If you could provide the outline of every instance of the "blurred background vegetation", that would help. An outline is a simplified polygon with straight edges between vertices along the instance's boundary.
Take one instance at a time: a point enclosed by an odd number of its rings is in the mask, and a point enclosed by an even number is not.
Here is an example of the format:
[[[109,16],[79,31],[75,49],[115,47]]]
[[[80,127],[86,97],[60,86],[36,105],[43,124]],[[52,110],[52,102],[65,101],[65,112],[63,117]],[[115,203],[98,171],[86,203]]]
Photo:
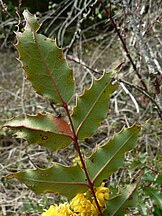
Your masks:
[[[96,135],[80,144],[84,153],[88,155],[96,145],[102,144],[113,135],[115,131],[119,131],[124,125],[129,126],[136,122],[142,124],[143,128],[136,148],[127,154],[125,160],[125,167],[113,175],[106,183],[111,187],[117,189],[125,184],[134,181],[141,171],[144,171],[138,192],[139,196],[137,206],[128,209],[128,215],[153,215],[158,216],[162,215],[162,155],[162,50],[162,0],[110,0],[102,0],[105,9],[98,0],[40,0],[0,0],[0,125],[13,116],[28,113],[33,114],[37,112],[53,112],[49,103],[36,94],[30,84],[25,78],[20,64],[16,59],[18,55],[13,45],[16,41],[14,31],[23,29],[24,23],[22,12],[27,7],[31,13],[35,13],[41,25],[40,33],[52,38],[56,38],[58,45],[62,48],[70,66],[73,70],[76,83],[76,92],[80,95],[85,87],[89,87],[94,79],[100,77],[103,72],[118,68],[116,78],[120,84],[120,88],[112,96],[109,114],[98,130]],[[53,154],[37,145],[30,146],[23,140],[14,139],[12,132],[4,129],[0,131],[0,169],[1,177],[13,171],[21,169],[50,166],[54,162],[59,162],[65,165],[71,164],[76,155],[72,145]],[[18,181],[3,178],[0,184],[0,215],[38,215],[51,204],[62,202],[67,198],[56,195],[48,194],[44,196],[37,196]]]

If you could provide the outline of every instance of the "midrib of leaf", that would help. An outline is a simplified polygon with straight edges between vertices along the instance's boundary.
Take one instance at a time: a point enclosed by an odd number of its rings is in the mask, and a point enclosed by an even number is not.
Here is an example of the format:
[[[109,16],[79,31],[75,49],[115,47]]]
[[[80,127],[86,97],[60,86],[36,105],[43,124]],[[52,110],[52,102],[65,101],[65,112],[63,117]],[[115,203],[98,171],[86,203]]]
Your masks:
[[[26,181],[31,181],[40,183],[44,183],[57,184],[67,184],[71,185],[69,184],[74,185],[86,185],[87,187],[87,184],[82,182],[73,182],[75,181],[71,182],[63,182],[57,181],[59,182],[53,181],[54,182],[50,181],[37,179],[29,178],[21,178],[24,179]]]
[[[62,97],[56,84],[55,81],[52,76],[51,71],[50,71],[46,62],[43,55],[40,47],[38,42],[36,38],[36,34],[35,32],[31,30],[33,34],[33,39],[36,44],[36,46],[37,48],[43,63],[48,75],[50,78],[52,82],[53,86],[59,97],[61,102],[63,103],[61,104],[65,104],[65,103]]]
[[[84,123],[93,110],[93,109],[95,106],[97,102],[101,96],[104,91],[111,82],[112,81],[108,82],[108,83],[103,89],[99,95],[94,103],[91,107],[90,109],[85,116],[81,123],[78,127],[77,132],[78,135],[79,131],[84,124]]]
[[[13,128],[21,128],[19,127],[23,128],[35,131],[39,131],[46,132],[48,133],[61,135],[67,137],[72,138],[69,134],[65,133],[57,132],[59,133],[47,130],[45,130],[41,129],[43,130],[30,127],[20,126],[16,126]]]
[[[105,168],[106,167],[107,167],[109,163],[113,160],[114,156],[119,153],[122,148],[126,143],[127,142],[133,137],[131,136],[135,136],[134,135],[133,133],[123,144],[116,153],[116,154],[112,156],[108,162],[103,166],[104,167],[100,169],[100,170],[93,179],[93,182],[95,182],[97,178],[100,174],[101,172],[102,174],[102,172]]]

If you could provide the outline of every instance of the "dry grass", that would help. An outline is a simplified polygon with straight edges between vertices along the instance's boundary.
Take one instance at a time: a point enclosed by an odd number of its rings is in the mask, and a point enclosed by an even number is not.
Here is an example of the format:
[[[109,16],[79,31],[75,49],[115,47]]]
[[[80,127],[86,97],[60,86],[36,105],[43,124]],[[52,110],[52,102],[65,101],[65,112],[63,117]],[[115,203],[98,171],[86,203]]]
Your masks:
[[[82,148],[88,152],[97,145],[101,144],[111,136],[115,131],[119,131],[124,125],[129,126],[136,122],[143,124],[143,129],[136,148],[127,158],[130,162],[141,155],[145,155],[146,163],[149,167],[155,162],[154,160],[162,154],[162,135],[161,130],[162,124],[152,102],[136,89],[125,85],[118,89],[112,97],[109,114],[98,130],[96,135],[88,139],[81,143]],[[76,81],[76,91],[79,95],[85,87],[89,87],[93,79],[100,77],[100,72],[109,71],[114,65],[117,66],[124,58],[125,62],[123,68],[118,75],[118,77],[136,85],[140,85],[140,81],[136,76],[129,63],[125,58],[120,44],[116,36],[111,36],[101,41],[88,41],[83,44],[82,41],[75,45],[69,56],[74,60],[68,62],[73,69]],[[24,73],[16,59],[16,53],[9,52],[0,52],[0,125],[13,116],[26,113],[48,112],[52,111],[47,101],[35,93],[29,82],[24,79]],[[12,137],[12,132],[5,129],[0,132],[0,169],[1,177],[17,170],[27,169],[32,169],[37,166],[42,167],[50,166],[54,162],[59,162],[65,165],[69,165],[76,154],[71,146],[52,154],[45,149],[35,145],[28,146],[27,142],[21,140],[17,140]],[[62,201],[63,198],[57,195],[37,196],[24,185],[13,179],[8,179],[2,178],[0,185],[0,207],[1,205],[0,215],[39,215],[45,207],[52,203]],[[128,177],[128,171],[125,167],[125,169],[113,175],[110,181],[128,180],[132,180],[136,174],[134,173]],[[143,75],[147,75],[147,65],[141,60],[140,65]],[[150,79],[146,80],[148,86],[152,86]],[[93,70],[89,69],[88,67],[95,69]],[[80,60],[80,63],[75,63]]]

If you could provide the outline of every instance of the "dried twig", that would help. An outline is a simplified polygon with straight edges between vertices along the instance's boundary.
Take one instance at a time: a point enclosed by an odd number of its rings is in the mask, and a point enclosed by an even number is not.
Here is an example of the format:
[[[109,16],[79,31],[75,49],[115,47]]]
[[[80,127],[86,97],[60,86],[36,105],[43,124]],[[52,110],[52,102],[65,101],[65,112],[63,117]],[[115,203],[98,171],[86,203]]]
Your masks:
[[[143,89],[137,86],[136,86],[133,84],[127,81],[120,79],[118,79],[118,81],[127,85],[131,87],[132,88],[136,89],[137,90],[147,97],[155,106],[160,118],[161,118],[162,121],[162,110],[158,104],[153,98],[154,97],[149,96],[151,95]]]
[[[117,26],[114,20],[113,21],[111,6],[111,1],[109,0],[110,5],[109,12],[102,0],[98,0],[98,1],[102,6],[110,20],[120,40],[127,55],[128,59],[129,59],[131,64],[133,68],[141,83],[145,90],[147,90],[147,87],[145,83],[142,78],[142,77],[137,68],[136,65],[133,60],[131,56],[124,40],[120,32],[120,31]]]
[[[143,36],[140,31],[140,24],[137,18],[135,18],[131,10],[129,2],[127,0],[123,0],[123,4],[127,13],[129,14],[129,17],[130,23],[136,38],[137,38],[137,40],[143,53],[143,56],[145,60],[146,64],[148,67],[150,73],[158,73],[158,74],[162,73],[162,69],[160,65],[156,59],[155,60],[155,55],[151,55],[151,51],[149,46],[148,45],[145,41]]]

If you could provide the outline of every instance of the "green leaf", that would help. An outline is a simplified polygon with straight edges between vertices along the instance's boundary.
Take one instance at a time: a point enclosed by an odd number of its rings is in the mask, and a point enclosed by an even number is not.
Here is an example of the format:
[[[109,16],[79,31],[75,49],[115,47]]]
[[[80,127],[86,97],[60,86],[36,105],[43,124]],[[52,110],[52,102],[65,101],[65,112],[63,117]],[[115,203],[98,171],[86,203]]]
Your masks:
[[[144,187],[143,190],[146,194],[150,196],[150,197],[153,201],[154,202],[162,209],[162,194],[160,190],[155,188],[148,187]]]
[[[162,214],[162,208],[161,210],[158,206],[154,205],[153,208],[153,215],[156,216],[161,216]]]
[[[111,94],[116,90],[118,85],[116,84],[112,84],[112,78],[111,73],[105,73],[102,77],[101,79],[94,81],[90,89],[86,89],[82,96],[78,97],[76,107],[75,107],[72,115],[72,119],[74,126],[75,130],[77,130],[79,140],[82,140],[93,135],[96,131],[98,127],[102,120],[106,117],[108,110],[108,105],[110,98]]]
[[[108,178],[111,174],[117,170],[123,165],[125,152],[129,151],[130,150],[135,146],[140,129],[140,125],[135,125],[131,127],[126,129],[125,128],[120,132],[113,137],[109,142],[102,147],[97,149],[95,153],[89,158],[86,160],[86,164],[90,177],[97,185],[101,183],[104,178]]]
[[[30,29],[33,31],[37,32],[39,30],[40,26],[37,20],[36,16],[35,16],[30,13],[29,12],[28,10],[24,10],[23,15],[25,19],[26,23],[25,30]]]
[[[162,186],[162,174],[158,174],[160,175],[158,176],[155,183]]]
[[[85,177],[83,172],[81,168],[78,165],[74,167],[66,167],[59,164],[56,164],[52,167],[47,169],[43,169],[37,168],[39,169],[33,170],[21,171],[16,173],[10,174],[5,177],[10,178],[16,178],[37,194],[48,193],[58,193],[67,197],[70,199],[74,197],[77,193],[81,193],[86,191],[88,188],[87,182],[85,181]]]
[[[140,203],[139,201],[138,207],[139,211],[142,216],[147,216],[148,214],[148,208],[145,203]],[[142,202],[144,202],[144,200],[142,198],[144,197],[141,197]]]
[[[38,34],[37,31],[39,28],[39,24],[34,16],[27,11],[29,10],[25,10],[23,14],[26,22],[25,30],[23,33],[19,32],[16,33],[18,43],[17,41],[16,47],[19,53],[19,58],[26,73],[27,79],[30,80],[37,93],[43,96],[57,104],[63,104],[65,101],[67,104],[73,95],[74,88],[74,84],[72,72],[69,68],[64,58],[62,50],[56,45],[56,41],[46,37],[41,34]]]
[[[154,182],[155,178],[155,174],[154,174],[149,170],[145,170],[145,172],[143,176],[142,175],[142,180],[146,182]]]
[[[121,189],[118,195],[111,199],[107,201],[106,209],[103,214],[105,216],[120,216],[124,215],[125,212],[126,214],[126,209],[129,207],[133,207],[137,205],[138,203],[138,197],[136,191],[138,184],[136,183],[132,183],[134,184],[128,185],[124,188]]]
[[[5,123],[3,127],[9,127],[9,128],[17,130],[16,134],[18,138],[22,138],[27,140],[30,144],[32,144],[36,143],[40,145],[48,148],[52,151],[54,151],[58,149],[59,148],[65,147],[71,143],[72,142],[70,126],[68,124],[64,119],[60,117],[56,117],[50,114],[44,114],[46,115],[40,114],[36,114],[38,115],[26,115],[24,118],[20,117],[16,117]]]

